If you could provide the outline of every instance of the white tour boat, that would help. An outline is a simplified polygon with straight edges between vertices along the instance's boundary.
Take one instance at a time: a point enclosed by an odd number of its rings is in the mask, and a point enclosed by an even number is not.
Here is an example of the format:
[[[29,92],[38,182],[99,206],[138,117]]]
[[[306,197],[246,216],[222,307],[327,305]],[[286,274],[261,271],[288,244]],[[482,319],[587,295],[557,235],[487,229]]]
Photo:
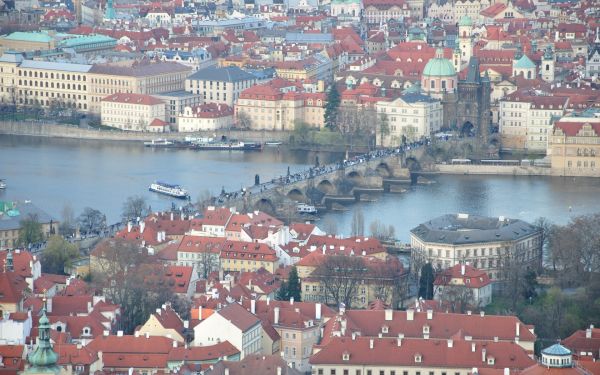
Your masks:
[[[158,181],[150,184],[149,190],[155,192],[177,198],[182,199],[188,199],[189,197],[187,191],[180,186],[175,184],[170,184],[163,182]]]
[[[297,206],[297,211],[298,213],[315,214],[317,213],[317,209],[315,206],[306,204],[304,203],[298,203]]]

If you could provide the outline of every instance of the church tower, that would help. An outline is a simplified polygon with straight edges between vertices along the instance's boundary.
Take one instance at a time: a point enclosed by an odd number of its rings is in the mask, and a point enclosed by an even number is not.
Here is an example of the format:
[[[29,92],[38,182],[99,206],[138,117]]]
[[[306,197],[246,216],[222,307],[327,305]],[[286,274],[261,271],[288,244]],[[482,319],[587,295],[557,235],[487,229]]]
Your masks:
[[[545,50],[545,52],[542,58],[542,70],[541,74],[544,81],[549,82],[553,82],[555,78],[555,61],[554,54],[550,45],[548,45]]]
[[[38,329],[39,330],[38,335],[37,344],[34,350],[27,357],[29,368],[22,373],[25,375],[36,375],[41,374],[52,375],[57,375],[61,373],[60,369],[57,365],[58,357],[57,353],[53,349],[50,339],[50,322],[46,315],[46,306],[42,310],[42,315],[39,320]]]
[[[460,72],[462,64],[461,63],[461,55],[460,42],[458,38],[457,38],[455,42],[455,46],[452,57],[452,61],[454,68],[457,73]]]
[[[472,44],[472,34],[473,22],[469,16],[463,16],[459,21],[458,26],[459,38],[459,42],[461,54],[461,61],[469,62],[472,56],[473,47]]]

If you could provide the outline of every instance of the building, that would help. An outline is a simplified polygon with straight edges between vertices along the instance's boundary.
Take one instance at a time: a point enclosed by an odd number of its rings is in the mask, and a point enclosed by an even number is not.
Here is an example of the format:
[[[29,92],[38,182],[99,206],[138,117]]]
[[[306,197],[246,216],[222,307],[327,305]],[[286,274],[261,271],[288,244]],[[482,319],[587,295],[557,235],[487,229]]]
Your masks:
[[[586,59],[586,77],[596,79],[596,80],[600,78],[600,33],[597,28],[596,33],[596,37],[593,45],[588,52]]]
[[[499,121],[499,130],[504,148],[526,150],[545,154],[548,147],[548,142],[552,129],[552,124],[556,118],[562,117],[568,105],[568,97],[562,96],[547,96],[537,95],[533,92],[516,91],[506,96],[500,100]]]
[[[576,358],[584,359],[589,358],[596,360],[600,359],[600,329],[594,327],[594,325],[591,325],[584,330],[578,330],[562,341],[562,344],[571,350],[574,354]]]
[[[96,64],[89,70],[87,78],[89,86],[89,107],[91,113],[101,115],[101,101],[108,96],[119,93],[150,95],[183,90],[185,78],[191,72],[191,68],[174,62],[154,62],[147,60],[129,61],[116,63]],[[164,115],[161,120],[165,121]]]
[[[275,251],[266,244],[262,243],[256,243],[237,241],[228,241],[222,249],[220,255],[221,269],[226,272],[236,272],[257,271],[261,267],[274,274],[279,261]]]
[[[3,310],[3,315],[0,321],[0,346],[5,345],[24,345],[31,332],[32,326],[32,320],[31,311],[23,312],[11,312]]]
[[[307,93],[297,84],[287,80],[278,78],[264,84],[251,87],[242,92],[236,105],[236,117],[247,116],[251,129],[260,130],[292,130],[298,122],[302,122],[311,127],[319,128],[323,127],[325,102],[326,97],[325,93]]]
[[[155,313],[151,314],[147,321],[142,325],[136,329],[136,334],[142,335],[170,337],[180,343],[184,343],[186,341],[185,330],[189,329],[189,321],[183,321],[169,303],[159,308],[157,308]]]
[[[168,50],[160,53],[160,59],[163,61],[176,62],[190,67],[193,71],[197,71],[212,65],[216,64],[216,60],[213,60],[210,52],[204,47],[195,48],[190,51]]]
[[[39,208],[29,201],[19,202],[6,202],[0,201],[0,250],[16,248],[18,245],[19,233],[21,226],[21,221],[30,218],[34,218],[42,225],[42,232],[45,238],[54,233],[58,233],[59,222],[51,216]]]
[[[374,25],[386,24],[391,19],[396,19],[409,18],[411,15],[411,10],[407,1],[401,0],[364,0],[364,6],[363,17],[368,24],[376,24]]]
[[[165,123],[165,103],[161,100],[150,95],[123,93],[117,93],[106,97],[101,100],[101,120],[103,125],[117,128],[122,130],[135,131],[149,131],[149,129],[157,120]]]
[[[18,53],[9,52],[4,54],[0,58],[0,103],[16,106],[38,106],[42,108],[67,108],[84,112],[88,110],[89,102],[87,72],[91,69],[92,65],[28,60]]]
[[[212,103],[204,103],[206,104],[197,105],[193,107],[187,106],[184,109],[179,115],[177,119],[178,132],[193,132],[231,128],[234,124],[233,113],[233,109],[226,104]]]
[[[492,283],[488,275],[484,272],[466,264],[458,264],[439,273],[434,280],[434,299],[458,305],[464,303],[464,306],[451,306],[460,311],[471,307],[476,308],[483,308],[492,302]]]
[[[194,107],[202,103],[202,96],[183,90],[179,90],[181,91],[166,92],[153,95],[155,97],[165,102],[166,110],[165,117],[166,115],[166,122],[168,122],[172,130],[178,130],[178,117],[180,113],[183,113],[186,107]]]
[[[194,327],[194,346],[204,346],[218,344],[216,343],[227,341],[240,351],[242,359],[249,355],[262,353],[261,336],[261,323],[260,319],[237,303],[234,302],[217,311]]]
[[[321,80],[329,82],[333,79],[333,61],[323,54],[317,53],[304,59],[296,61],[286,61],[276,62],[274,66],[277,76],[284,79],[305,81],[312,80]]]
[[[528,356],[526,351],[517,344],[512,342],[489,342],[484,346],[478,343],[457,339],[442,340],[419,338],[405,338],[401,335],[395,338],[385,337],[378,337],[370,338],[354,334],[352,338],[344,337],[335,337],[325,345],[317,346],[313,355],[310,360],[313,373],[318,375],[341,374],[418,374],[422,373],[437,374],[457,374],[462,375],[473,374],[473,369],[496,369],[500,371],[508,367],[512,371],[525,369],[536,362]]]
[[[508,259],[517,259],[523,264],[533,269],[538,269],[541,265],[542,254],[541,231],[532,225],[517,219],[511,219],[501,216],[497,218],[465,214],[447,214],[428,221],[411,230],[411,258],[415,265],[431,262],[434,267],[443,270],[459,264],[467,263],[487,273],[492,280],[503,279],[502,266]]]
[[[376,104],[376,110],[380,121],[387,121],[387,129],[382,129],[382,126],[377,127],[377,143],[385,147],[397,147],[403,144],[403,140],[410,142],[416,141],[424,137],[428,137],[441,129],[443,121],[443,109],[440,101],[419,93],[409,93],[401,96],[391,101],[378,101]]]
[[[17,31],[0,37],[0,52],[10,51],[27,52],[53,49],[57,47],[57,41],[55,37],[46,32],[25,32]]]
[[[457,86],[457,73],[452,62],[444,57],[444,50],[441,48],[437,48],[435,57],[428,61],[423,70],[421,77],[421,86],[424,92],[436,98],[442,98],[444,94],[456,92]]]
[[[273,375],[301,375],[305,373],[291,367],[289,367],[287,362],[278,355],[258,355],[250,355],[239,361],[220,361],[212,366],[203,373],[205,375],[241,375],[250,374]]]
[[[548,144],[548,152],[550,156],[551,167],[554,174],[564,176],[600,176],[600,163],[597,159],[600,154],[600,117],[594,117],[595,111],[590,111],[579,116],[565,116],[555,123]]]
[[[212,66],[196,72],[185,79],[185,90],[202,96],[204,102],[225,104],[232,107],[237,100],[241,92],[257,83],[258,79],[253,75],[235,66],[222,67]]]
[[[358,23],[360,19],[363,9],[363,5],[361,1],[355,0],[332,0],[330,4],[330,15],[333,17],[337,17],[340,24],[353,23]]]

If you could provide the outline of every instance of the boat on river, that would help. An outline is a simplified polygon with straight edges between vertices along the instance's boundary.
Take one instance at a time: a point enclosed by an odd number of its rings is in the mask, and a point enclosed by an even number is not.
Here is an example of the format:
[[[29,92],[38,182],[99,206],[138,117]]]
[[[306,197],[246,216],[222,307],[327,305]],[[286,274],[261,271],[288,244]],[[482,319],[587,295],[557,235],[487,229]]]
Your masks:
[[[158,193],[170,196],[175,198],[182,199],[189,199],[189,195],[187,191],[179,185],[175,184],[171,184],[159,181],[150,184],[149,190]]]
[[[195,142],[189,147],[195,150],[214,150],[237,151],[262,151],[262,144],[254,142],[228,141],[209,141],[205,142]]]
[[[265,145],[268,146],[278,146],[282,145],[282,142],[280,141],[269,141],[265,142]]]
[[[303,203],[298,203],[296,208],[298,213],[305,214],[317,214],[318,211],[316,207],[312,205],[310,205]]]
[[[2,190],[6,189],[7,186],[4,180],[2,179],[0,179],[0,190]]]
[[[166,139],[164,139],[158,138],[160,139],[154,139],[150,141],[146,141],[144,142],[144,146],[149,147],[155,147],[159,148],[160,147],[172,147],[176,144],[175,143]]]

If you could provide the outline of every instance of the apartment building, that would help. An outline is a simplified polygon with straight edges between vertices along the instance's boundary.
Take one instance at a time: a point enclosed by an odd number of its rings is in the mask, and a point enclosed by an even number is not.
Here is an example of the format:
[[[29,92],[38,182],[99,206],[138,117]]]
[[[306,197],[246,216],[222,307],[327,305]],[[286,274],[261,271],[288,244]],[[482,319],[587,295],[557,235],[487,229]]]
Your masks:
[[[142,60],[143,61],[127,61],[116,63],[94,65],[88,72],[89,94],[89,104],[90,112],[94,114],[100,114],[102,98],[118,93],[140,94],[147,95],[183,90],[185,80],[192,69],[179,63]]]
[[[530,92],[517,91],[504,97],[500,100],[499,119],[499,130],[502,140],[503,147],[508,148],[526,150],[545,154],[548,146],[549,137],[552,131],[552,124],[555,119],[563,116],[568,104],[568,97],[560,96],[540,96]]]
[[[162,93],[153,95],[153,96],[164,101],[166,105],[166,118],[172,129],[176,130],[178,126],[178,115],[184,111],[186,107],[193,107],[202,104],[202,100],[201,96],[182,90]]]
[[[117,128],[122,130],[135,131],[148,131],[150,126],[157,122],[165,123],[165,103],[161,100],[149,95],[126,93],[115,93],[101,100],[101,120],[103,125]]]
[[[548,146],[548,152],[550,156],[551,166],[554,174],[564,176],[600,176],[600,161],[598,158],[600,154],[600,111],[589,110],[579,115],[567,116],[563,117],[555,123],[550,138]]]
[[[297,122],[303,122],[312,127],[319,128],[324,127],[324,110],[326,97],[324,93],[304,93],[302,87],[288,80],[279,78],[264,84],[251,87],[242,92],[235,108],[236,116],[246,115],[250,122],[250,128],[257,130],[293,130]]]
[[[483,308],[492,302],[492,283],[489,277],[485,272],[465,264],[458,264],[437,274],[434,283],[434,300],[442,300],[456,292],[465,289],[469,291],[470,295],[468,301],[465,301],[468,305],[477,308]],[[463,309],[466,306],[456,306]]]
[[[372,24],[386,24],[391,19],[400,19],[405,17],[407,18],[411,16],[411,10],[409,4],[403,0],[365,0],[364,5],[363,16],[367,23]]]
[[[443,121],[443,109],[440,101],[419,93],[409,93],[390,101],[377,101],[376,108],[379,122],[385,121],[387,128],[380,126],[376,126],[378,144],[385,147],[397,147],[402,144],[403,137],[410,142],[420,139],[422,137],[427,137],[436,132],[441,128]]]
[[[278,266],[278,259],[275,251],[267,245],[262,243],[254,243],[238,241],[228,241],[222,249],[220,255],[221,269],[226,272],[239,272],[256,271],[262,267],[273,274]]]
[[[291,80],[302,80],[306,81],[312,79],[323,80],[328,82],[332,80],[333,76],[333,64],[332,60],[325,56],[320,54],[315,54],[300,61],[284,61],[275,63],[274,67],[278,77]]]
[[[87,112],[89,103],[89,82],[87,74],[93,65],[37,61],[24,59],[20,53],[5,53],[0,58],[0,102],[8,105],[27,106],[38,106],[42,108],[57,107],[68,108]]]
[[[462,263],[467,263],[488,273],[491,279],[502,279],[501,265],[508,259],[514,259],[535,269],[541,266],[542,252],[541,231],[532,225],[521,220],[502,217],[487,217],[465,214],[448,214],[430,220],[411,230],[411,257],[415,265],[429,262],[439,269],[446,269]]]
[[[232,107],[237,100],[241,92],[257,83],[257,77],[235,66],[220,67],[214,66],[200,70],[189,76],[185,81],[185,90],[202,96],[204,102],[225,104]]]

